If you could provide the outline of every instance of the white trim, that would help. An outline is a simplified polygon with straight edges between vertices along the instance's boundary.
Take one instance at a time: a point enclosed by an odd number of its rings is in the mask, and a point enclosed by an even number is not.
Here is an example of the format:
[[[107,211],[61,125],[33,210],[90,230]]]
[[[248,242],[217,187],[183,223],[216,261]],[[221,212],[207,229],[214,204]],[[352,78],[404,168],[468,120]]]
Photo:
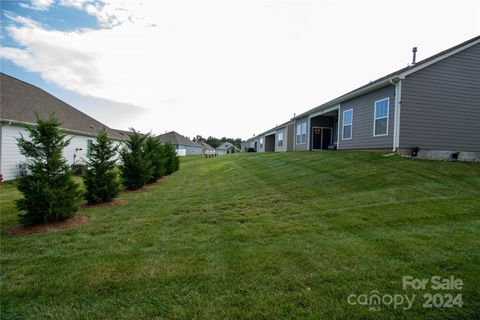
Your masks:
[[[284,133],[283,130],[280,132],[276,133],[276,147],[281,147],[283,148],[284,137]],[[280,134],[282,139],[280,139],[279,140]],[[279,145],[279,143],[281,140],[281,145]]]
[[[399,83],[394,84],[395,86],[395,96],[394,117],[394,130],[393,143],[393,147],[392,151],[396,151],[397,148],[399,148],[400,130],[400,120],[401,98],[401,94],[402,82],[401,80],[397,82]]]
[[[308,119],[305,119],[305,121],[297,122],[296,121],[295,130],[295,144],[298,145],[308,145],[309,140],[308,129]],[[302,137],[303,133],[302,132],[302,127],[304,123],[306,127],[306,129],[305,133],[306,137],[305,142],[302,142]],[[300,134],[299,136],[298,133],[298,128],[300,128]],[[296,139],[300,136],[300,142],[298,142],[298,139]]]
[[[429,66],[442,60],[460,52],[473,46],[480,43],[480,39],[477,40],[451,51],[432,60],[425,63],[423,63],[419,66],[417,67],[415,66],[408,70],[407,70],[400,74],[400,78],[402,78]]]
[[[420,62],[418,66],[413,66],[409,69],[404,71],[401,73],[396,73],[389,77],[379,82],[374,83],[365,87],[362,87],[342,96],[336,98],[324,104],[317,107],[304,112],[293,118],[294,120],[302,118],[306,116],[311,112],[320,108],[320,109],[329,105],[338,104],[356,97],[362,95],[380,88],[384,86],[393,81],[397,81],[403,79],[407,76],[453,55],[480,43],[480,39],[472,42],[440,56],[430,61],[424,63]]]
[[[349,108],[351,109],[344,110],[342,113],[342,140],[351,140],[353,136],[353,108]],[[349,111],[351,111],[351,122],[350,127],[351,125],[351,131],[350,138],[344,138],[344,129],[345,125],[344,120],[344,114]]]
[[[330,112],[336,109],[340,110],[340,104],[337,104],[333,106],[322,110],[320,110],[311,114],[309,114],[309,118],[311,118],[322,115],[323,114]]]
[[[389,114],[390,102],[389,97],[381,99],[375,101],[374,104],[374,115],[373,136],[375,137],[388,136],[389,130]],[[387,112],[386,116],[377,118],[376,113],[376,107],[377,103],[387,100]],[[382,134],[375,134],[376,130],[376,120],[382,120],[380,119],[385,119],[387,120],[386,129],[386,133]]]

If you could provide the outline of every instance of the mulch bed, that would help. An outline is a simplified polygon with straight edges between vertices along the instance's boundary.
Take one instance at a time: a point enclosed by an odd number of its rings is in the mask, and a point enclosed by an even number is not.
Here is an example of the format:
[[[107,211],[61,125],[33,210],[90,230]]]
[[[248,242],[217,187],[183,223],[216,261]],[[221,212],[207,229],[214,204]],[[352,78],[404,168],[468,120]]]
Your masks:
[[[117,206],[124,205],[128,203],[128,201],[124,199],[113,199],[112,201],[104,203],[96,204],[84,204],[79,207],[83,208],[99,208]]]
[[[28,226],[20,225],[13,226],[10,230],[11,235],[26,235],[40,233],[44,233],[73,228],[84,224],[90,222],[90,217],[83,215],[77,215],[67,220],[53,223],[45,225],[46,224],[32,225]]]

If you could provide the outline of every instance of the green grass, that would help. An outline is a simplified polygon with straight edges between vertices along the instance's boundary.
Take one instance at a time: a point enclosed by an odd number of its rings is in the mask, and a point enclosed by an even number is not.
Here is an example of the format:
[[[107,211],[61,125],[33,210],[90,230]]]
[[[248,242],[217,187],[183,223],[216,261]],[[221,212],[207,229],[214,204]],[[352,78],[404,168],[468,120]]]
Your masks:
[[[91,222],[78,228],[51,233],[14,237],[7,232],[16,222],[17,213],[13,201],[20,196],[11,182],[1,186],[1,315],[3,319],[156,319],[292,319],[478,319],[480,312],[480,164],[424,161],[382,156],[377,153],[329,153],[237,154],[208,159],[197,157],[182,159],[181,170],[152,187],[150,191],[122,193],[120,197],[129,201],[126,206],[80,210],[92,218]],[[436,291],[402,291],[402,276],[421,278],[452,275],[463,280],[462,296],[464,304],[462,308],[422,308],[423,293]],[[379,311],[371,311],[367,306],[347,304],[349,294],[369,293],[377,289],[382,294],[417,294],[415,302],[410,311],[386,306]]]

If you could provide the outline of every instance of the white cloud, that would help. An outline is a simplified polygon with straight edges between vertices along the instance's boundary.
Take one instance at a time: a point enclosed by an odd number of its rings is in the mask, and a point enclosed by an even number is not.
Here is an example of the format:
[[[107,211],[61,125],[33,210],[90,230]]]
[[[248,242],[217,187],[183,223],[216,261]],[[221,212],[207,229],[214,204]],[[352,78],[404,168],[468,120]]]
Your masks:
[[[25,8],[31,9],[33,10],[44,11],[48,10],[51,5],[53,4],[54,0],[32,0],[31,3],[20,3],[19,5]]]
[[[1,55],[28,70],[40,73],[48,81],[81,94],[144,107],[149,111],[134,119],[125,119],[129,124],[145,131],[152,129],[157,132],[174,129],[187,135],[248,136],[288,120],[292,116],[356,87],[405,65],[410,61],[410,48],[417,45],[420,59],[476,35],[480,30],[478,23],[478,1],[462,1],[462,5],[443,1],[348,1],[276,2],[269,1],[225,2],[177,2],[161,1],[93,3],[89,1],[63,0],[61,4],[79,8],[93,15],[107,28],[69,32],[50,30],[22,17],[10,17],[20,24],[8,27],[8,32],[22,48],[3,48]],[[435,15],[431,14],[431,7],[435,7]]]

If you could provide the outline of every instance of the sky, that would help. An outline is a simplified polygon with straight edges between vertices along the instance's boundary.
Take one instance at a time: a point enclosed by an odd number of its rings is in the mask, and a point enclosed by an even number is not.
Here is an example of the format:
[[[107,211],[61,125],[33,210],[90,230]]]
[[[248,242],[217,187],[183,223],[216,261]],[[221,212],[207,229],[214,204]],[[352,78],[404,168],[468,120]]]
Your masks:
[[[417,57],[418,61],[480,34],[480,0],[358,0],[278,1],[274,0],[212,1],[140,1],[37,0],[33,1],[1,1],[0,70],[39,87],[113,128],[126,129],[132,127],[143,132],[162,133],[173,130],[190,137],[197,135],[221,137],[248,138],[289,120],[293,115],[302,113],[366,83],[408,65],[411,61],[411,47],[418,47]]]

